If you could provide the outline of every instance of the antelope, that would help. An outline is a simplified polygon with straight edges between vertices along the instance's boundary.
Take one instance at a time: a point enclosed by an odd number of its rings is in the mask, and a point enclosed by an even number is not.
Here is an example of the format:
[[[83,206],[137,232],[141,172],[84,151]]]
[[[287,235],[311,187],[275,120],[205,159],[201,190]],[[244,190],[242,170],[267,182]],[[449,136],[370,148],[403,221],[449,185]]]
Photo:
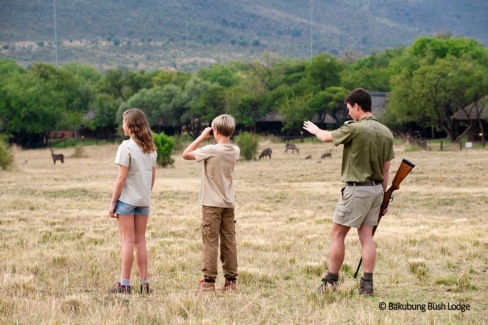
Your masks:
[[[331,158],[332,157],[331,152],[331,151],[324,153],[321,155],[321,159],[327,158]]]
[[[271,158],[272,150],[271,148],[267,148],[265,149],[261,152],[261,153],[259,157],[259,160],[264,157],[269,157],[270,160]]]
[[[299,149],[297,148],[295,144],[286,144],[285,151],[287,154],[288,150],[291,150],[292,151],[292,155],[296,150],[297,152],[298,153],[299,153]]]
[[[51,151],[51,155],[53,160],[54,165],[58,159],[61,163],[64,163],[64,155],[62,154],[56,154],[55,155],[54,150],[49,150]]]

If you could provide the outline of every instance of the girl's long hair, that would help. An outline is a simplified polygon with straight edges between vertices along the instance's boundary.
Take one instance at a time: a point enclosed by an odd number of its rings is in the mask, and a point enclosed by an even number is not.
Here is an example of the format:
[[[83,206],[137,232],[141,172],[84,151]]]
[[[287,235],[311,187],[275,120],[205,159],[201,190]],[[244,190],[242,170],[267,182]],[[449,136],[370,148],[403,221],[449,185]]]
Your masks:
[[[141,147],[144,153],[150,153],[156,151],[156,148],[149,124],[143,111],[137,108],[127,109],[123,114],[123,117],[126,122],[126,124],[129,129],[131,134],[131,138]]]

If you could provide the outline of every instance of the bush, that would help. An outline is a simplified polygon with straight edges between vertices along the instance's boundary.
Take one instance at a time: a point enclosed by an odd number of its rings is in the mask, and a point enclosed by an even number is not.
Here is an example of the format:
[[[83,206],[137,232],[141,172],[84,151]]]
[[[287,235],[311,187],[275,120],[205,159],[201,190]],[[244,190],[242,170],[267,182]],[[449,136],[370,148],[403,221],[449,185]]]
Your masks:
[[[158,133],[153,134],[155,144],[157,148],[157,161],[162,167],[166,167],[173,166],[174,160],[171,156],[173,152],[176,142],[172,137],[168,136],[163,132],[156,134]]]
[[[258,148],[258,139],[256,135],[249,133],[243,133],[238,136],[236,141],[241,151],[241,156],[243,156],[245,160],[253,160],[255,155]]]
[[[14,158],[11,149],[8,144],[6,136],[0,135],[0,167],[5,170],[11,166],[14,160]]]
[[[78,144],[73,148],[75,149],[74,152],[71,157],[76,158],[81,158],[88,157],[88,156],[85,151],[83,145],[79,144]]]

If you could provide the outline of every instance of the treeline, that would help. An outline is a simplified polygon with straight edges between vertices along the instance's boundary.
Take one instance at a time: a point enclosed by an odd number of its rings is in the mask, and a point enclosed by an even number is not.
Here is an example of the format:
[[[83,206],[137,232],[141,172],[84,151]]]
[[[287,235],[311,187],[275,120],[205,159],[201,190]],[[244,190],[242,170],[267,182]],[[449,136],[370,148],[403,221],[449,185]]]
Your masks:
[[[327,113],[340,124],[340,115],[344,110],[343,99],[351,89],[359,87],[372,91],[389,92],[389,101],[382,118],[394,131],[405,131],[409,128],[434,128],[442,132],[453,142],[460,134],[451,117],[458,111],[488,94],[488,50],[471,38],[455,38],[445,35],[432,38],[420,37],[409,47],[389,49],[360,58],[337,58],[328,54],[320,54],[309,60],[287,59],[280,58],[271,53],[264,53],[261,60],[246,63],[240,62],[211,66],[194,73],[175,71],[125,71],[120,68],[114,68],[102,73],[92,67],[78,63],[71,63],[59,67],[45,63],[35,63],[26,69],[9,59],[0,60],[0,133],[8,134],[15,142],[24,146],[46,145],[49,133],[59,130],[78,130],[85,128],[101,133],[106,137],[113,136],[119,127],[122,111],[131,107],[137,107],[145,111],[152,126],[156,131],[183,132],[196,136],[217,114],[228,113],[234,116],[242,128],[255,131],[256,123],[272,113],[279,114],[285,130],[300,130],[303,121],[316,116],[318,124],[324,124]]]

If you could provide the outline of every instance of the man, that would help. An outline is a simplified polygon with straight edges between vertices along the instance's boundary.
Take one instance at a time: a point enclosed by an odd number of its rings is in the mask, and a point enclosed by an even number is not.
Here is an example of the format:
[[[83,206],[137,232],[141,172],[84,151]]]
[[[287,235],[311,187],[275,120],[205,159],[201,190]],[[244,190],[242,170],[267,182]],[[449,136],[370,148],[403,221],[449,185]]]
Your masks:
[[[349,113],[355,122],[347,122],[340,128],[331,132],[319,128],[313,123],[309,121],[304,121],[304,129],[313,134],[320,140],[324,142],[333,142],[336,146],[344,144],[341,174],[341,179],[346,185],[341,191],[342,195],[339,199],[333,219],[333,224],[331,232],[331,242],[328,266],[327,272],[318,291],[323,292],[329,287],[334,290],[339,280],[339,271],[344,259],[345,251],[345,238],[351,227],[358,229],[358,234],[362,249],[362,254],[364,274],[360,281],[359,294],[373,295],[373,274],[376,256],[376,248],[373,238],[373,228],[378,222],[378,218],[384,194],[387,187],[390,162],[394,157],[393,144],[393,136],[389,129],[377,121],[371,111],[371,96],[364,89],[358,88],[349,94],[345,100]]]

